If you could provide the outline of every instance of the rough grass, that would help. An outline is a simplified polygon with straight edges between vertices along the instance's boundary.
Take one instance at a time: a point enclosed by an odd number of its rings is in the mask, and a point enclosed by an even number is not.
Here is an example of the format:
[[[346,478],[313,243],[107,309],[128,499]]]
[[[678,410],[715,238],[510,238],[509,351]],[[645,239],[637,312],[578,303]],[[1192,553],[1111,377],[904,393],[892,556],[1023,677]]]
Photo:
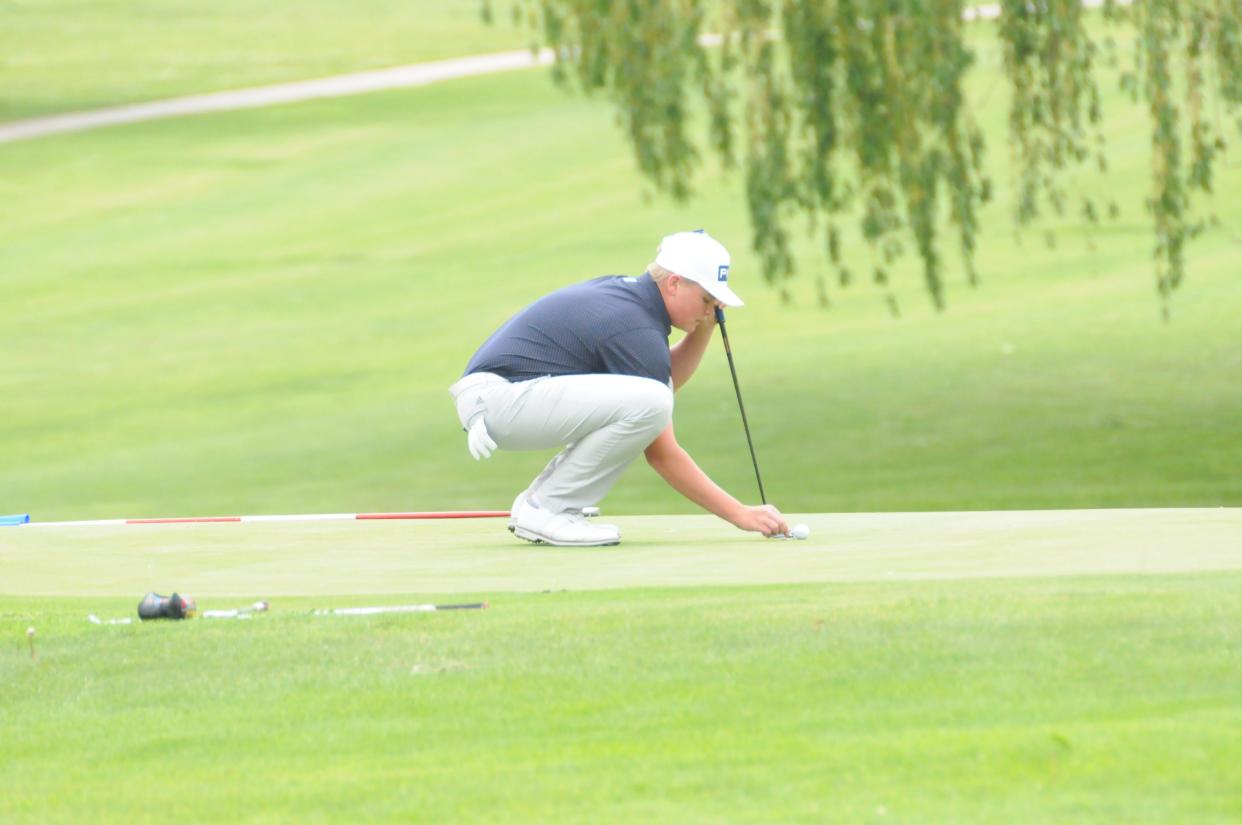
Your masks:
[[[1242,815],[1242,600],[1238,510],[803,516],[814,530],[806,542],[770,542],[741,535],[707,517],[622,517],[626,545],[600,550],[531,547],[508,537],[498,519],[427,523],[234,524],[6,529],[0,560],[0,783],[0,819],[6,822],[135,821],[177,812],[203,821],[352,820],[787,822],[1232,822]],[[147,587],[197,594],[202,610],[239,606],[267,596],[273,610],[256,618],[97,626],[85,616],[129,617]],[[488,610],[370,617],[311,616],[314,607],[485,600]],[[723,587],[725,581],[773,582],[799,583]],[[34,659],[24,635],[36,627]]]
[[[169,810],[207,821],[311,820],[605,821],[772,822],[1232,822],[1242,815],[1242,672],[1238,573],[1170,577],[962,581],[494,595],[488,611],[371,618],[311,617],[304,612],[327,599],[286,599],[255,620],[98,627],[84,621],[88,610],[132,611],[135,599],[0,599],[0,718],[4,821],[129,821]],[[31,622],[39,628],[37,661],[31,661],[21,632]]]

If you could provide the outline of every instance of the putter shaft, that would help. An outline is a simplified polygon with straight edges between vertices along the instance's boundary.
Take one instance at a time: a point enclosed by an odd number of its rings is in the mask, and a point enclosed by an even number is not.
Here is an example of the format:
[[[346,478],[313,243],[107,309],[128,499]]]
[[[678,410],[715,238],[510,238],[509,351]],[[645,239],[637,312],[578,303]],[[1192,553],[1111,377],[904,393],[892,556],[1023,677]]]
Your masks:
[[[717,321],[720,328],[727,358],[738,402],[745,433],[760,495],[762,504],[766,505],[767,503],[751,435],[749,429],[747,416],[740,392],[740,388],[726,328],[723,310],[717,307],[715,312]]]

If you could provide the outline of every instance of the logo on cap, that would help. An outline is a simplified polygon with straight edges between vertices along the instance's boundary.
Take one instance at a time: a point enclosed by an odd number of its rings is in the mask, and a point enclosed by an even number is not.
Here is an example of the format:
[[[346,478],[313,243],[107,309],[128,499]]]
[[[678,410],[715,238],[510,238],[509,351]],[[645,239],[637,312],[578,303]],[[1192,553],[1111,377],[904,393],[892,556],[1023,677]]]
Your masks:
[[[728,278],[729,264],[720,265],[718,269],[717,282],[727,282]]]

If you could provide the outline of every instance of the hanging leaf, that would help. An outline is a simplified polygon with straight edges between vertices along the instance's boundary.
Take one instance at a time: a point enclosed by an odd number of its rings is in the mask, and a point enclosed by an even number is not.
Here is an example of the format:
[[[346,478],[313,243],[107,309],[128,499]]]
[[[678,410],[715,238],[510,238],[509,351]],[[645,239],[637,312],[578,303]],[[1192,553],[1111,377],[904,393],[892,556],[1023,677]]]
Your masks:
[[[841,259],[840,215],[859,214],[861,233],[876,260],[874,283],[888,290],[889,269],[910,239],[923,265],[923,281],[935,307],[947,301],[938,242],[946,220],[955,229],[968,284],[978,283],[974,262],[979,207],[990,200],[993,185],[984,173],[985,139],[966,104],[962,86],[975,58],[964,35],[964,0],[514,0],[514,10],[555,54],[554,79],[611,98],[642,175],[657,189],[681,200],[689,195],[701,157],[695,124],[699,99],[706,114],[708,145],[727,169],[741,163],[755,248],[767,279],[785,296],[794,271],[789,222],[801,216],[823,233],[825,250],[845,288],[852,280]],[[1203,226],[1190,219],[1191,192],[1211,192],[1215,165],[1226,146],[1220,124],[1208,116],[1204,90],[1217,89],[1223,110],[1213,116],[1234,118],[1242,101],[1242,4],[1232,0],[1105,0],[1100,16],[1109,30],[1097,39],[1081,0],[1001,0],[996,23],[1010,95],[1009,144],[1015,193],[1012,213],[1019,229],[1046,214],[1062,215],[1072,201],[1064,183],[1073,167],[1086,163],[1108,169],[1097,64],[1119,69],[1115,29],[1136,35],[1135,65],[1120,72],[1121,90],[1148,109],[1152,130],[1152,189],[1146,205],[1154,220],[1156,284],[1167,318],[1171,293],[1184,279],[1185,245]],[[1077,211],[1088,224],[1120,214],[1114,201],[1102,208],[1088,192]],[[816,278],[821,303],[827,304],[825,280]],[[482,15],[491,20],[491,0],[483,0]],[[890,292],[885,298],[896,315],[897,302]]]

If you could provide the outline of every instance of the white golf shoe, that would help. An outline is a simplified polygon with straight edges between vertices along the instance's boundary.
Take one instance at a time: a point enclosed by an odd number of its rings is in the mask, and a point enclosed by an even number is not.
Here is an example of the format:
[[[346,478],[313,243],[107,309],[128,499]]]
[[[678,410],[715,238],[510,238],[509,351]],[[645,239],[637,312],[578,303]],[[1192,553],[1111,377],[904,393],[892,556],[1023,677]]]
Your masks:
[[[510,532],[515,532],[518,514],[520,510],[526,501],[527,490],[523,490],[515,499],[511,507],[510,514],[507,525]]]
[[[551,513],[533,506],[526,501],[522,501],[512,529],[515,535],[528,541],[560,546],[598,546],[617,545],[620,540],[620,530],[612,525],[592,524],[579,512]]]

